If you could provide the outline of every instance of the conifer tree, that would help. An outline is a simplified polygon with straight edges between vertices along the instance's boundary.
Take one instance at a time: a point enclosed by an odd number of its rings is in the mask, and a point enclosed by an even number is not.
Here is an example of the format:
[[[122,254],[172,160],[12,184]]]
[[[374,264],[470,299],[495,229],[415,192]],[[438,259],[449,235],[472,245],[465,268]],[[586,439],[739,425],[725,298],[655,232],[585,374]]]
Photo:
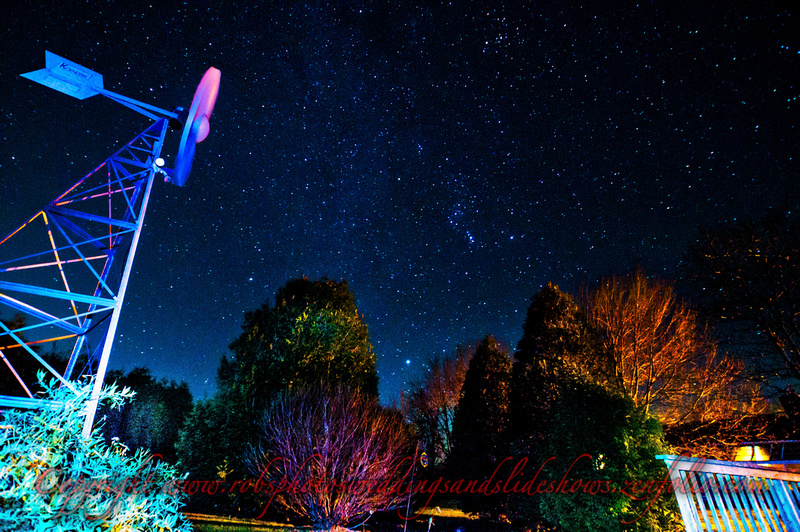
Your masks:
[[[453,447],[449,464],[450,475],[462,479],[467,473],[471,480],[477,480],[479,485],[490,479],[494,471],[508,455],[508,446],[506,442],[506,430],[508,421],[511,363],[508,353],[500,347],[494,337],[488,335],[479,345],[469,364],[453,422]],[[461,499],[462,509],[473,512],[494,512],[502,509],[502,501],[497,494],[491,496],[485,492],[475,494],[465,493]]]
[[[342,384],[377,397],[378,381],[374,353],[371,346],[367,327],[356,308],[354,297],[346,281],[337,282],[324,278],[314,282],[305,277],[289,281],[277,294],[274,307],[264,303],[258,310],[246,313],[242,333],[230,346],[234,356],[234,369],[233,382],[246,401],[255,410],[262,410],[275,394],[286,389],[321,382],[331,385]]]
[[[601,374],[606,363],[598,344],[573,298],[549,283],[532,297],[523,328],[523,336],[518,345],[513,370],[511,400],[511,420],[510,435],[515,453],[532,456],[545,437],[544,425],[547,411],[557,396],[559,384],[568,373],[592,382]]]
[[[287,390],[299,390],[309,385],[321,383],[332,386],[344,386],[374,398],[378,397],[378,380],[374,355],[366,325],[356,308],[355,299],[346,281],[337,282],[325,278],[315,281],[304,277],[290,281],[277,292],[274,307],[265,302],[258,310],[246,313],[240,336],[229,345],[233,355],[231,360],[223,359],[218,372],[218,391],[210,400],[197,403],[182,431],[178,449],[179,458],[194,478],[209,479],[221,478],[238,479],[246,475],[243,454],[253,438],[264,411],[271,401]]]
[[[600,385],[568,376],[561,384],[558,397],[551,406],[546,424],[548,436],[542,447],[542,455],[547,457],[535,465],[545,464],[542,477],[559,480],[554,491],[540,493],[536,498],[528,497],[530,504],[538,504],[536,515],[557,530],[599,530],[611,532],[654,532],[664,530],[678,530],[680,526],[675,497],[671,494],[642,493],[632,498],[629,487],[645,479],[665,479],[668,473],[662,461],[654,459],[657,454],[670,454],[659,421],[635,406],[630,398]]]

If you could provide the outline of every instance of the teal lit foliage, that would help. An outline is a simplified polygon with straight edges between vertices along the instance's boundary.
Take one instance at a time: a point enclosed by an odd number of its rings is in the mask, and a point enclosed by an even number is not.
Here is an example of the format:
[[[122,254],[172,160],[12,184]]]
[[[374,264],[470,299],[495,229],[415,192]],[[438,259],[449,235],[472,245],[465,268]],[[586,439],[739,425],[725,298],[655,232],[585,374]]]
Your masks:
[[[539,495],[539,512],[543,518],[558,530],[565,531],[591,530],[648,532],[680,529],[680,520],[674,498],[669,489],[667,471],[663,463],[653,458],[659,454],[668,454],[660,422],[636,407],[630,399],[596,384],[573,379],[562,384],[559,396],[551,408],[547,425],[548,436],[543,450],[548,457],[552,457],[541,475],[555,482],[554,492]]]
[[[152,376],[148,368],[135,368],[127,374],[117,371],[108,372],[105,382],[114,382],[118,385],[130,388],[136,392],[134,400],[115,410],[104,408],[101,412],[103,419],[103,432],[108,442],[115,438],[133,450],[144,448],[162,456],[169,461],[174,461],[176,453],[175,448],[181,426],[192,407],[192,396],[185,382],[178,384],[174,381],[159,380]]]
[[[511,370],[511,361],[506,351],[500,347],[494,337],[488,335],[479,345],[469,364],[454,417],[452,434],[453,446],[447,465],[450,477],[457,481],[466,475],[480,484],[489,479],[500,463],[508,456],[509,450],[506,433],[508,423]],[[474,494],[464,493],[459,500],[463,511],[492,514],[502,512],[504,504],[499,495]]]
[[[85,404],[91,393],[91,383],[78,386],[77,394],[53,381],[45,382],[40,372],[39,379],[45,398],[64,406],[60,408],[23,411],[7,410],[3,420],[4,437],[0,449],[0,530],[71,531],[103,530],[122,531],[191,531],[191,525],[180,512],[184,496],[178,488],[178,474],[176,469],[143,450],[128,454],[122,445],[106,444],[99,429],[95,428],[87,440],[82,437]],[[100,398],[101,402],[117,409],[134,395],[131,389],[106,386]]]

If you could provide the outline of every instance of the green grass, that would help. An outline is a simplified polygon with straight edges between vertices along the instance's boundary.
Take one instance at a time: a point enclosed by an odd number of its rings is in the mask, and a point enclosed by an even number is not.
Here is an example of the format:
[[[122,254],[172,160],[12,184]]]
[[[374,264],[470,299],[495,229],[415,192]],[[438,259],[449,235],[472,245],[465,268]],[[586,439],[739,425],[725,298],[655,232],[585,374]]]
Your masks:
[[[262,532],[295,532],[295,529],[291,528],[282,527],[241,525],[233,524],[201,523],[196,523],[192,525],[196,532],[249,532],[253,531]]]
[[[240,519],[227,517],[187,513],[186,516],[192,523],[194,530],[200,532],[298,532],[300,529],[275,523],[246,519]]]
[[[434,507],[427,509],[417,518],[407,523],[407,532],[427,532],[429,519],[433,516],[433,526],[430,532],[442,532],[455,530],[459,528],[468,532],[491,530],[499,532],[508,532],[512,529],[505,524],[492,522],[488,523],[455,509]],[[305,526],[294,527],[290,525],[273,522],[266,522],[253,519],[243,519],[202,514],[187,513],[186,516],[192,523],[195,531],[200,532],[309,532],[311,527]],[[372,521],[363,526],[354,527],[354,531],[377,532],[396,532],[403,529],[404,522],[400,521],[386,520],[377,522]]]

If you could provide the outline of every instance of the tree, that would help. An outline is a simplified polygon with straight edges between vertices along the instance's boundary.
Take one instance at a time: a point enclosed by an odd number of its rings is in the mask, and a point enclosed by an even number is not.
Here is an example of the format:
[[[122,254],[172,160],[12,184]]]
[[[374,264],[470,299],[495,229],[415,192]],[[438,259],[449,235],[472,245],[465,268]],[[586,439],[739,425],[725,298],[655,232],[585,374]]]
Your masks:
[[[694,311],[677,298],[670,283],[662,280],[649,281],[640,269],[622,278],[604,278],[595,289],[587,293],[582,302],[590,325],[599,331],[602,344],[610,357],[609,370],[604,376],[610,388],[620,390],[646,413],[655,412],[668,424],[698,418],[719,410],[720,401],[730,408],[736,403],[732,395],[740,367],[732,361],[719,355],[715,345],[701,327]]]
[[[453,446],[448,468],[455,478],[469,470],[480,481],[488,479],[497,467],[508,455],[509,450],[506,440],[506,429],[508,424],[511,371],[511,362],[507,352],[501,349],[494,337],[488,335],[479,345],[469,364],[453,421]],[[491,512],[501,510],[501,502],[497,498],[484,495],[463,494],[461,503],[464,510]]]
[[[354,297],[346,281],[337,282],[326,279],[311,281],[305,277],[290,281],[277,293],[275,307],[264,304],[259,310],[246,313],[241,335],[230,345],[233,355],[234,385],[255,411],[262,410],[275,392],[320,381],[333,385],[343,384],[377,396],[378,384],[374,353],[369,340],[368,329],[356,309]]]
[[[649,480],[659,482],[667,477],[666,467],[654,457],[659,454],[668,454],[660,423],[635,405],[630,398],[599,385],[569,376],[561,385],[559,396],[550,409],[546,429],[548,436],[543,445],[544,455],[551,460],[535,464],[534,470],[546,462],[542,478],[550,479],[552,485],[541,489],[538,501],[540,515],[559,530],[647,531],[674,530],[679,522],[676,503],[669,490],[664,490],[657,499],[657,489],[637,493],[641,500],[635,499],[633,485],[643,485]]]
[[[323,385],[314,385],[281,393],[269,406],[260,424],[260,441],[251,451],[248,461],[251,474],[260,481],[268,503],[276,502],[290,513],[309,520],[315,528],[335,529],[362,519],[370,513],[399,507],[407,500],[403,480],[410,466],[410,439],[400,413],[383,409],[374,396],[361,391]]]
[[[144,448],[169,460],[173,460],[176,454],[175,447],[183,422],[192,408],[192,396],[185,381],[178,385],[175,381],[158,380],[152,376],[149,369],[138,367],[126,374],[120,371],[110,371],[106,377],[106,382],[115,382],[120,386],[128,387],[137,392],[134,400],[117,410],[107,410],[102,412],[104,423],[103,431],[108,441],[115,438],[133,450]]]
[[[515,357],[512,380],[511,421],[509,436],[515,455],[526,460],[526,474],[517,480],[523,485],[528,481],[533,489],[510,495],[509,505],[517,519],[526,523],[544,522],[558,530],[623,530],[620,518],[629,518],[635,510],[644,510],[620,493],[600,492],[595,488],[612,477],[617,488],[635,480],[664,477],[665,472],[654,459],[654,455],[665,451],[660,423],[635,405],[609,377],[613,362],[599,332],[590,325],[587,317],[570,295],[559,290],[557,286],[548,284],[532,297]],[[569,492],[577,478],[592,486],[595,493]],[[571,479],[566,492],[552,493],[561,478]],[[656,510],[639,520],[638,527],[663,513],[658,505]],[[536,489],[542,479],[556,479],[551,488]],[[535,484],[531,476],[541,467],[545,467]],[[651,476],[657,469],[660,476]]]
[[[689,283],[705,314],[714,325],[721,326],[719,336],[727,344],[746,354],[753,363],[751,368],[761,381],[782,389],[786,386],[782,379],[800,379],[800,226],[796,213],[775,211],[758,220],[740,220],[710,228],[702,228],[694,244],[690,247],[683,269],[683,278]]]
[[[541,464],[548,458],[544,450],[548,437],[547,425],[553,407],[559,396],[562,383],[568,374],[573,371],[589,380],[598,373],[592,366],[600,359],[591,350],[600,346],[594,340],[585,319],[570,295],[563,292],[555,285],[548,283],[531,298],[523,328],[523,335],[518,344],[512,371],[508,440],[514,455],[524,457],[536,464]],[[541,521],[538,497],[511,495],[510,503],[519,517],[529,522]]]
[[[607,371],[608,360],[598,340],[570,295],[563,292],[555,285],[549,283],[532,297],[523,328],[523,336],[518,345],[513,367],[511,407],[511,434],[515,452],[525,455],[532,455],[545,437],[544,426],[548,410],[557,396],[560,383],[568,373],[590,381],[594,380]]]
[[[459,346],[454,356],[432,358],[427,361],[425,373],[421,381],[414,384],[404,406],[409,420],[415,428],[418,439],[424,443],[426,451],[431,458],[434,466],[442,464],[448,457],[452,448],[452,440],[453,420],[469,363],[473,355],[475,348],[471,346]]]
[[[597,352],[599,346],[596,336],[588,325],[586,318],[574,300],[572,296],[559,290],[558,286],[549,283],[532,297],[523,328],[523,336],[518,345],[515,357],[521,364],[539,363],[545,366],[552,366],[560,372],[568,371],[589,380],[594,379],[598,371],[605,372],[608,360]]]
[[[274,306],[265,303],[260,309],[246,313],[240,336],[229,345],[233,353],[232,359],[222,358],[217,376],[218,392],[210,399],[196,404],[181,432],[177,455],[194,479],[206,480],[224,477],[229,480],[241,480],[248,474],[242,457],[257,430],[263,412],[275,397],[287,390],[299,389],[320,382],[333,386],[343,385],[377,399],[378,383],[375,360],[366,325],[357,311],[354,297],[346,281],[337,282],[326,279],[311,281],[304,277],[290,281],[277,292]],[[250,507],[246,497],[211,501],[198,496],[190,501],[194,505],[220,504],[227,510]]]
[[[206,482],[219,480],[228,483],[245,480],[248,475],[242,458],[255,427],[252,413],[243,403],[240,396],[230,388],[218,385],[218,391],[210,398],[195,402],[180,431],[176,449],[181,468],[188,473],[190,481]],[[241,512],[248,514],[258,510],[258,502],[252,493],[231,490],[223,496],[215,491],[209,494],[199,490],[192,494],[188,504],[193,509],[229,514]]]
[[[252,440],[263,412],[255,412],[237,386],[235,365],[223,356],[220,360],[216,378],[217,390],[213,396],[204,400],[195,401],[180,431],[176,447],[177,454],[181,467],[188,473],[190,481],[212,481],[219,480],[230,483],[245,480],[248,476],[244,455]],[[217,493],[207,494],[201,490],[192,494],[188,502],[190,508],[206,511],[212,509],[219,513],[239,513],[250,514],[258,510],[259,501],[252,492],[231,490],[224,495]]]

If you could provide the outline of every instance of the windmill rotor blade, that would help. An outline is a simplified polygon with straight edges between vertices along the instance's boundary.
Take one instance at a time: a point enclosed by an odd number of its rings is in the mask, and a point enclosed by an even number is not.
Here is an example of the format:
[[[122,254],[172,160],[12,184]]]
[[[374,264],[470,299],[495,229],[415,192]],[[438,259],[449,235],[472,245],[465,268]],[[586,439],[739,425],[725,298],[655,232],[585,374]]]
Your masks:
[[[210,131],[209,119],[213,111],[218,93],[221,75],[218,69],[211,67],[204,74],[194,96],[182,134],[173,174],[166,180],[179,186],[183,186],[188,179],[196,149],[195,145],[205,139]]]

